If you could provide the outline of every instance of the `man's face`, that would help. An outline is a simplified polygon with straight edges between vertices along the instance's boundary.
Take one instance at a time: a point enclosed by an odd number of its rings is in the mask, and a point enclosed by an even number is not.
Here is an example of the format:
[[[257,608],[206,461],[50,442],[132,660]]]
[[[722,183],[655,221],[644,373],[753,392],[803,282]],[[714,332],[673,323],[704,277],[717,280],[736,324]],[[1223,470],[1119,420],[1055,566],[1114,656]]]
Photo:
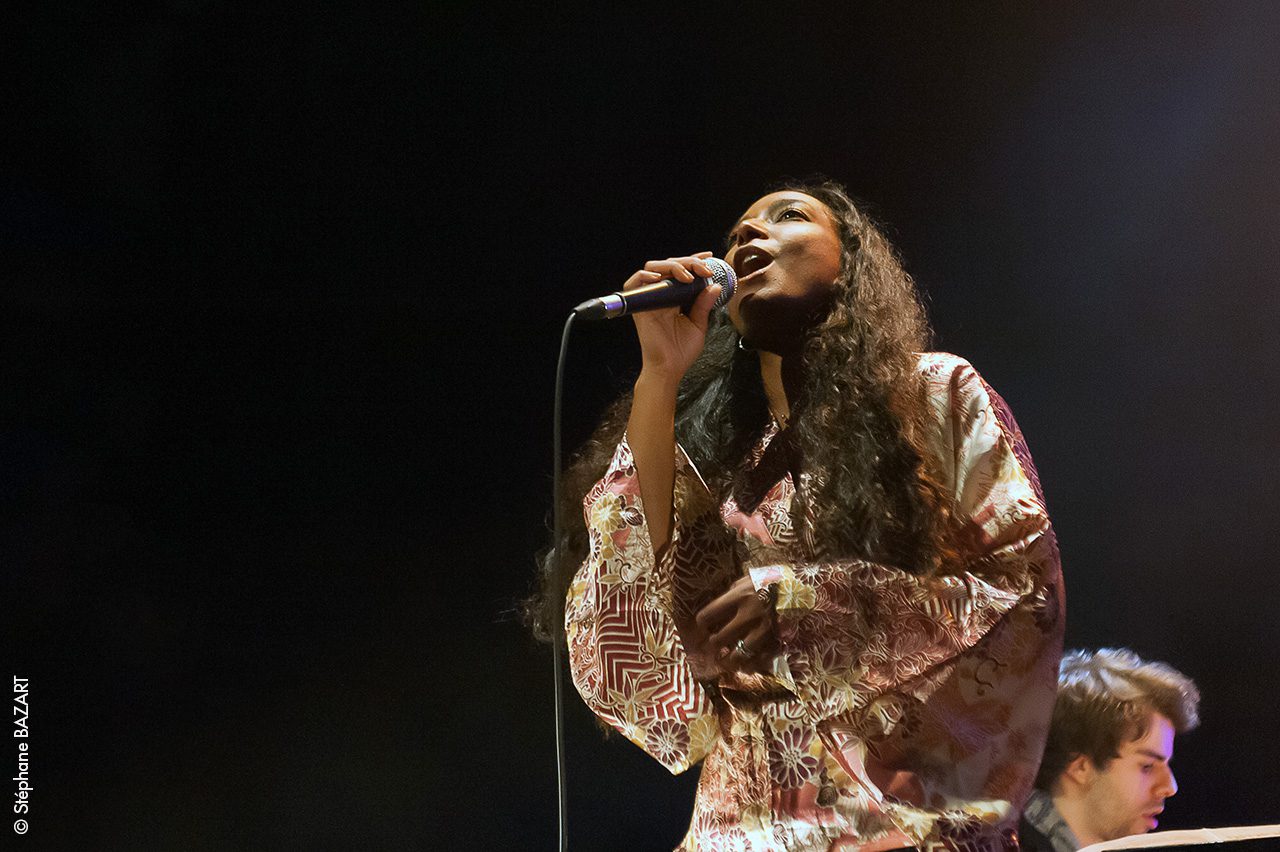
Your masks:
[[[1166,717],[1153,712],[1143,737],[1122,744],[1117,757],[1100,770],[1090,762],[1090,782],[1084,797],[1086,825],[1075,831],[1079,840],[1085,844],[1146,832],[1155,828],[1166,798],[1176,794],[1177,785],[1169,764],[1173,754],[1174,727]]]

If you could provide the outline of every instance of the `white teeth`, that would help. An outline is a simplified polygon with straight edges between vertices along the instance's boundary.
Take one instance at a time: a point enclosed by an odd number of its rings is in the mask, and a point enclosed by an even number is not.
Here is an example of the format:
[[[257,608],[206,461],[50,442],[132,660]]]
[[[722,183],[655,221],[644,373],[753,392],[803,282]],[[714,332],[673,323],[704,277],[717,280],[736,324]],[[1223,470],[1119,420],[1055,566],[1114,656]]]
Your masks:
[[[771,260],[768,256],[761,252],[752,250],[743,253],[738,261],[736,265],[741,273],[744,277],[751,275],[768,264]]]

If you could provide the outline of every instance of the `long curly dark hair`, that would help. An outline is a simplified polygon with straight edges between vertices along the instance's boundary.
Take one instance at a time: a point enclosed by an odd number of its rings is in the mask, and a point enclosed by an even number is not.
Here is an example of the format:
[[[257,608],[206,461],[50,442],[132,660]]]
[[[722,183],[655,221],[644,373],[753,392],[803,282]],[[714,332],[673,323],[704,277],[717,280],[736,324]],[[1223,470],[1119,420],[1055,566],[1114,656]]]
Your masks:
[[[804,386],[793,405],[788,429],[793,457],[801,458],[807,484],[802,495],[808,514],[794,513],[821,558],[858,558],[885,562],[920,575],[944,571],[956,560],[950,498],[939,484],[934,461],[924,447],[924,427],[930,418],[925,384],[918,368],[919,354],[929,347],[931,333],[920,295],[891,243],[838,183],[822,180],[784,183],[773,189],[803,192],[826,204],[838,228],[843,258],[829,313],[809,332],[802,349]],[[722,311],[712,317],[703,352],[681,382],[677,403],[676,436],[720,500],[725,499],[770,422],[757,355],[738,346],[739,337]],[[554,636],[552,619],[560,619],[571,574],[589,552],[581,498],[604,473],[628,421],[631,397],[628,391],[608,408],[600,425],[575,456],[564,477],[564,517],[570,520],[561,547],[563,571],[556,571],[552,546],[540,553],[540,589],[525,605],[525,617],[539,638]]]

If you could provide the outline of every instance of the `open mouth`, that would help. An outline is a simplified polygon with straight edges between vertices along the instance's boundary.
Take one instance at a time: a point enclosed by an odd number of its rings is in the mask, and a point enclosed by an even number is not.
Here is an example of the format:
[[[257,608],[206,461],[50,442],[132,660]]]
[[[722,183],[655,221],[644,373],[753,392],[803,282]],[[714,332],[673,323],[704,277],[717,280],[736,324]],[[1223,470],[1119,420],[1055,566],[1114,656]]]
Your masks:
[[[749,246],[743,249],[734,256],[733,266],[740,282],[741,282],[770,265],[774,260],[773,256],[761,249]]]

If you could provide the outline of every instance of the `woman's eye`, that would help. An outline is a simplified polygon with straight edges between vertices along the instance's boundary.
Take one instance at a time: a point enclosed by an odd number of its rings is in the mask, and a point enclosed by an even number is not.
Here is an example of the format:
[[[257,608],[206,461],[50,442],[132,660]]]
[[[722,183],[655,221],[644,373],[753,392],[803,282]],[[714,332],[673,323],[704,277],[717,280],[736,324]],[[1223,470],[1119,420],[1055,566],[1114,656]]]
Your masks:
[[[779,220],[784,220],[790,218],[804,218],[803,213],[799,210],[795,208],[789,208],[782,211],[778,216]]]

